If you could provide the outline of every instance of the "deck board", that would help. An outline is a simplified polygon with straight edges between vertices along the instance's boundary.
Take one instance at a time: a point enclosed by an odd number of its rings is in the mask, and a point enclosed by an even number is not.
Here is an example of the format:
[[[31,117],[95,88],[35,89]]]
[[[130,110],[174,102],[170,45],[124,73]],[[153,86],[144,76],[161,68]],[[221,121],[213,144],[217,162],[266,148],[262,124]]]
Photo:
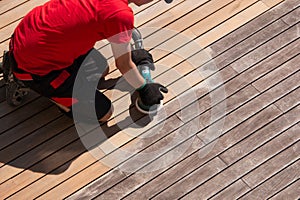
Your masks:
[[[200,166],[212,159],[220,152],[224,151],[224,149],[229,148],[225,146],[227,145],[231,146],[228,142],[232,142],[234,144],[241,139],[240,135],[235,137],[231,134],[224,135],[229,137],[227,138],[236,138],[234,141],[226,138],[227,137],[221,137],[211,153],[204,158],[201,155],[201,145],[195,145],[191,153],[193,153],[186,158],[186,156],[182,157],[183,161],[181,161],[176,165],[171,167],[165,171],[160,172],[159,176],[155,175],[153,180],[150,173],[150,184],[145,179],[142,188],[138,187],[135,192],[129,195],[129,199],[133,199],[138,197],[142,194],[146,196],[150,196],[153,195],[160,190],[160,185],[163,189],[170,184],[167,180],[174,178],[174,180],[179,180],[182,176],[190,171],[194,165],[189,164],[194,162],[198,166]],[[261,117],[266,115],[266,113],[262,113],[260,116],[254,117],[257,122],[255,127],[259,127],[259,123],[264,124],[265,121],[262,122]],[[255,131],[253,128],[246,129],[247,126],[240,128],[244,130]],[[252,120],[248,123],[252,125],[256,121]],[[157,161],[157,162],[164,160],[164,156]],[[139,177],[139,174],[134,174],[133,177]],[[179,174],[177,169],[181,169]],[[272,111],[274,116],[275,111]],[[229,141],[224,143],[227,139]],[[206,149],[202,149],[204,151]],[[155,166],[155,162],[153,165]],[[237,132],[238,134],[238,129]]]
[[[251,31],[258,29],[259,27],[255,26],[251,26],[251,28],[248,32],[248,36],[247,38],[244,32],[244,34],[246,38],[244,38],[236,45],[232,47],[222,54],[220,56],[216,57],[216,60],[223,63],[223,65],[227,65],[232,63],[256,50],[256,48],[261,47],[259,46],[265,45],[266,42],[271,41],[269,40],[278,34],[279,34],[287,28],[287,27],[280,19],[275,21],[271,24],[263,29],[257,32],[252,33]],[[235,34],[230,35],[230,37],[240,37],[240,31]],[[214,45],[212,45],[212,49],[217,52],[219,51],[217,47]],[[238,63],[234,65],[238,66]],[[244,67],[244,65],[246,64],[242,63]]]
[[[18,124],[23,122],[25,120],[32,117],[36,114],[49,107],[51,104],[48,99],[44,98],[38,98],[38,99],[29,104],[27,104],[24,106],[18,109],[14,112],[4,116],[4,117],[1,118],[1,123],[6,124],[5,126],[1,126],[0,129],[0,134],[2,134],[6,131],[10,129]]]
[[[163,180],[169,180],[164,182],[167,183],[172,179],[179,175],[172,174],[174,175],[172,175],[168,176],[168,178],[159,179],[156,181],[161,182],[159,185],[160,186],[153,187],[149,187],[151,188],[149,192],[149,189],[140,191],[143,194],[145,194],[152,191],[152,189],[158,189],[159,187],[163,187],[163,182]],[[132,161],[126,161],[128,162],[123,165],[133,165],[134,161],[135,162],[134,158]],[[133,174],[133,177],[128,178],[130,179],[138,179],[138,173],[137,175]],[[125,186],[128,181],[126,179],[126,181],[119,183]],[[195,119],[192,123],[189,123],[188,122],[187,127],[190,127],[191,126],[193,122],[197,122],[196,121]],[[152,164],[155,166],[155,162],[157,164],[159,164],[159,161],[160,160],[156,161]],[[175,137],[168,137],[170,138],[169,141]],[[198,164],[197,160],[195,160],[195,164]],[[117,188],[119,187],[115,186],[116,191],[118,190]],[[186,165],[183,166],[187,167],[187,166],[191,167],[192,166]],[[148,152],[151,152],[151,149],[149,149]],[[146,168],[151,168],[148,166],[146,166]],[[183,174],[183,170],[179,170],[182,172]],[[172,155],[172,154],[173,153],[169,154]],[[237,102],[236,99],[235,101]],[[155,145],[157,145],[156,143]],[[137,158],[136,160],[138,160]],[[154,151],[154,148],[153,149]]]
[[[292,121],[287,120],[286,116],[283,116],[278,118],[266,126],[270,127],[270,131],[268,133],[264,133],[266,132],[265,128],[262,129],[251,135],[225,152],[219,155],[225,163],[230,164],[231,164],[237,161],[250,152],[267,142],[271,139],[277,137],[280,132],[290,128],[290,126],[298,122]],[[297,109],[294,110],[290,112],[295,114],[297,113]],[[269,117],[267,114],[265,118]],[[269,121],[266,118],[265,121]]]
[[[286,79],[286,78],[292,74],[297,73],[297,71],[300,69],[297,67],[297,63],[300,61],[299,56],[296,56],[291,59],[278,68],[275,69],[263,77],[253,83],[253,85],[257,90],[261,91],[265,91],[270,85],[274,85],[282,80]]]
[[[1,0],[0,5],[0,11],[1,11],[0,13],[1,15],[5,13],[6,12],[8,12],[14,8],[22,4],[27,2],[28,1],[30,0]]]
[[[300,161],[298,161],[288,166],[285,170],[281,171],[273,177],[264,183],[260,186],[252,190],[245,195],[240,198],[242,199],[263,198],[267,198],[272,195],[277,192],[276,191],[280,190],[286,185],[300,178],[299,169],[300,165]],[[297,189],[294,191],[299,193],[299,188],[298,192]]]
[[[223,199],[237,199],[241,194],[245,193],[250,190],[251,190],[251,188],[241,180],[238,180],[223,190],[212,197],[211,199],[215,199],[214,200],[218,199],[222,200]]]
[[[198,198],[203,199],[209,198],[210,196],[218,191],[223,188],[229,185],[233,180],[237,179],[243,175],[243,174],[247,173],[252,169],[264,163],[268,159],[274,155],[275,155],[286,148],[285,145],[290,145],[299,140],[299,126],[296,125],[287,131],[287,133],[280,135],[281,137],[276,138],[274,141],[267,144],[260,148],[256,151],[250,154],[246,157],[238,161],[228,168],[226,168],[223,172],[212,178],[207,182],[197,187],[192,191],[186,195],[183,199],[194,199]],[[284,144],[281,142],[287,142]]]
[[[8,25],[19,19],[23,18],[25,14],[29,12],[32,8],[36,6],[41,5],[47,1],[45,0],[38,0],[36,1],[28,1],[21,5],[13,9],[9,12],[2,14],[1,18],[0,27],[3,28]]]
[[[267,58],[269,60],[268,58],[270,55],[273,56],[273,54],[277,54],[277,51],[284,47],[290,43],[298,39],[297,27],[293,26],[272,40],[269,41],[261,46],[257,47],[255,50],[248,53],[244,56],[240,58],[232,64],[231,65],[236,71],[241,72],[248,68],[247,67],[251,66],[255,64],[259,61],[263,60],[263,58]]]
[[[293,145],[272,159],[268,161],[251,172],[245,176],[243,178],[246,184],[252,188],[256,187],[274,175],[279,171],[281,171],[287,167],[288,166],[296,162],[297,160],[297,154],[299,155],[300,144],[298,141],[297,143]]]
[[[291,107],[295,107],[294,106],[299,104],[300,95],[300,91],[299,87],[293,91],[289,94],[284,97],[280,100],[275,103],[275,104],[278,108],[284,112],[285,112],[291,108]]]
[[[272,33],[272,31],[269,32],[270,28],[279,23],[286,15],[299,6],[298,2],[294,0],[284,1],[284,4],[280,4],[274,8],[260,15],[259,17],[255,18],[246,24],[240,27],[234,31],[230,33],[225,37],[222,38],[217,42],[210,46],[213,50],[212,53],[217,55],[224,51],[225,58],[232,54],[232,47],[238,45],[256,45],[250,42],[252,41],[256,41],[256,44],[260,44],[262,42],[266,41],[267,39],[273,36],[268,34]],[[274,31],[275,34],[278,33],[275,29]],[[257,38],[262,38],[262,41]],[[241,47],[240,50],[244,50]],[[239,49],[235,49],[236,52]],[[246,40],[248,42],[243,42]],[[267,38],[263,37],[267,36]],[[223,60],[226,61],[226,59]]]
[[[299,193],[300,183],[300,179],[299,179],[293,183],[290,184],[292,185],[289,185],[281,191],[280,191],[271,198],[272,199],[278,199],[276,200],[282,199],[287,197],[291,199],[299,199],[300,197]]]
[[[26,101],[22,102],[19,107],[7,106],[6,107],[7,103],[6,101],[1,102],[0,105],[0,118],[6,117],[4,116],[9,114],[17,110],[18,109],[19,109],[30,102],[32,102],[38,99],[39,97],[40,96],[35,93],[31,93],[27,96],[26,97]],[[3,97],[4,99],[6,94],[2,94],[4,95]]]
[[[149,192],[149,187],[147,190],[143,191],[140,192],[143,194],[145,194],[148,190]],[[156,187],[150,187],[151,189],[154,188],[158,188]],[[157,183],[159,182],[163,182],[161,181],[163,180],[159,181],[159,178]],[[169,176],[167,177],[174,177],[171,175]],[[117,187],[116,190],[117,191],[118,191]],[[126,183],[123,184],[126,185]],[[180,171],[182,171],[181,169]],[[99,190],[98,192],[100,192]],[[138,175],[137,174],[137,176],[138,176]],[[168,180],[169,180],[169,179],[168,178]],[[151,191],[151,190],[150,189],[150,191]]]
[[[3,84],[4,84],[2,79],[1,81],[0,79],[0,103],[4,102],[6,100],[5,97],[6,93],[5,92],[5,88]]]
[[[1,152],[1,161],[10,165],[15,166],[23,166],[18,168],[23,168],[27,169],[28,167],[41,160],[49,154],[51,154],[51,149],[55,149],[59,148],[58,141],[54,143],[53,138],[59,133],[71,126],[71,123],[69,119],[64,117],[53,122],[48,124],[45,126],[39,129],[25,138],[16,142]],[[13,177],[10,173],[7,172],[1,176],[1,181],[8,179],[7,176]],[[49,134],[41,134],[47,131],[45,130],[49,130]],[[53,148],[50,144],[53,142],[55,146]],[[41,155],[37,154],[38,151],[40,151]],[[42,149],[45,153],[41,152],[41,148]],[[61,141],[64,138],[60,137]],[[35,142],[29,142],[33,140]],[[22,155],[22,157],[19,156]],[[34,148],[37,147],[39,148]]]
[[[17,141],[23,138],[47,124],[53,120],[57,119],[57,113],[59,112],[56,107],[52,106],[51,106],[33,117],[28,119],[27,120],[11,129],[0,135],[0,149],[7,147]],[[40,122],[38,123],[32,123],[36,121]]]
[[[165,114],[143,127],[137,128],[135,124],[147,124],[147,118],[136,112],[135,107],[130,107],[130,88],[121,83],[115,87],[124,87],[120,89],[103,89],[104,93],[111,98],[116,108],[114,118],[101,127],[107,136],[96,141],[91,140],[88,148],[98,156],[97,158],[90,154],[78,136],[72,121],[61,114],[53,104],[46,99],[34,93],[19,107],[10,107],[5,103],[4,87],[0,88],[0,122],[9,126],[0,126],[0,192],[0,198],[23,199],[60,199],[68,197],[68,199],[147,199],[151,197],[157,199],[204,199],[208,198],[221,199],[241,197],[247,199],[272,197],[279,199],[286,197],[295,198],[299,197],[299,137],[300,127],[299,84],[300,74],[298,65],[300,48],[299,7],[299,0],[200,0],[180,0],[167,5],[162,1],[155,1],[141,7],[132,6],[136,16],[135,24],[142,32],[146,46],[154,56],[157,68],[153,73],[154,80],[168,86],[170,92],[165,97]],[[21,18],[33,7],[46,1],[4,0],[0,2],[0,50],[7,49],[9,36]],[[110,46],[106,41],[97,43],[95,47],[107,57],[110,64],[110,74],[106,77],[112,80],[120,75],[113,62]],[[98,136],[98,129],[90,129],[84,137],[87,141]],[[209,129],[222,128],[212,135]],[[207,83],[212,83],[211,87],[207,88]],[[218,118],[210,118],[213,114]]]
[[[287,16],[283,17],[282,21],[283,19],[283,21],[291,26],[299,22],[299,21],[296,16],[299,15],[300,11],[299,9],[300,8],[296,9],[289,13]]]

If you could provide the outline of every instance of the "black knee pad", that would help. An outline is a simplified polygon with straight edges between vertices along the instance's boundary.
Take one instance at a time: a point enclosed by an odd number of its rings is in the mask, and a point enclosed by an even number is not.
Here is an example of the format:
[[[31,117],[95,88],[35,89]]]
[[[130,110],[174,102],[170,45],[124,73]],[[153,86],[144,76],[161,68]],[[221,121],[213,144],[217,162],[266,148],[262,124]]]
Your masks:
[[[95,118],[96,115],[98,121],[104,117],[111,109],[112,104],[110,100],[104,94],[97,90],[96,91],[94,100],[81,100],[75,104],[71,107],[69,112],[62,111],[62,109],[60,109],[65,115],[71,118],[73,118],[74,112],[76,116],[75,120],[86,122],[88,122],[93,121],[91,120]],[[95,110],[92,109],[94,108]]]
[[[99,120],[105,116],[111,109],[112,104],[110,100],[104,94],[97,90],[96,89],[95,102],[95,107],[97,119]]]

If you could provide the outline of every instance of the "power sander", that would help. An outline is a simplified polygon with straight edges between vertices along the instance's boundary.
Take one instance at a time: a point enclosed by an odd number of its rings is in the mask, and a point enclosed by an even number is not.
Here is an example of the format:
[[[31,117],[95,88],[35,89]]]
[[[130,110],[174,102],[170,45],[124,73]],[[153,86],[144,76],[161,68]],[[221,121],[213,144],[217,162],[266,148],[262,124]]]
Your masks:
[[[155,114],[161,109],[163,105],[163,101],[161,99],[160,104],[156,104],[151,106],[145,105],[142,101],[140,97],[138,97],[135,102],[136,107],[138,111],[144,114]],[[151,70],[149,66],[145,64],[143,65],[141,65],[137,66],[137,67],[142,77],[145,79],[146,83],[153,83],[154,81],[151,76]],[[134,28],[132,34],[133,44],[133,48],[138,49],[142,49],[144,48],[143,44],[143,40],[141,34],[137,28]]]

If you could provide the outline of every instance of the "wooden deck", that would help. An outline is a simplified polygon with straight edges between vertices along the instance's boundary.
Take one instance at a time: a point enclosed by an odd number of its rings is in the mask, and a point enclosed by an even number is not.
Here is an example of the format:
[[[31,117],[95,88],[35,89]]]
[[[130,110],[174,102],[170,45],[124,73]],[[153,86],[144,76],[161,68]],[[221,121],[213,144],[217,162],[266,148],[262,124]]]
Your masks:
[[[11,107],[6,104],[4,85],[0,89],[0,199],[92,199],[202,199],[300,199],[300,128],[299,124],[300,116],[300,55],[300,0],[175,0],[170,6],[161,1],[155,0],[148,5],[139,7],[132,6],[136,16],[136,26],[142,31],[145,41],[145,46],[150,49],[155,59],[157,68],[153,73],[155,80],[167,86],[170,90],[164,101],[164,109],[150,122],[130,105],[130,92],[122,88],[123,84],[119,83],[112,89],[104,89],[104,93],[112,99],[115,110],[114,118],[106,125],[86,132],[85,136],[79,138],[76,127],[71,120],[61,114],[55,106],[46,99],[32,92],[20,107]],[[43,3],[47,0],[1,0],[0,5],[0,50],[8,49],[8,40],[14,28],[26,13],[35,6]],[[109,59],[111,72],[106,79],[108,85],[121,75],[114,66],[110,49],[107,43],[100,42],[95,46]],[[110,138],[94,140],[99,135],[100,128]]]

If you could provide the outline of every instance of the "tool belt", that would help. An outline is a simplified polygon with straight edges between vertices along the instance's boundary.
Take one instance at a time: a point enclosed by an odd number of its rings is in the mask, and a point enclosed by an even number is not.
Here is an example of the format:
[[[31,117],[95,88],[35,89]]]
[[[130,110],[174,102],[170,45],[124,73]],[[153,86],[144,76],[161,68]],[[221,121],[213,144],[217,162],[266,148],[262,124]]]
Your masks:
[[[44,76],[33,74],[22,69],[18,68],[18,65],[14,57],[13,49],[13,45],[14,39],[12,35],[10,42],[10,47],[8,52],[5,52],[5,61],[6,69],[10,71],[13,76],[14,81],[21,83],[27,87],[31,88],[32,89],[42,95],[47,97],[51,97],[53,92],[63,84],[70,75],[69,69],[63,70],[55,70]]]
[[[29,81],[33,80],[33,78],[31,74],[23,70],[19,69],[13,55],[13,53],[10,49],[10,51],[4,52],[3,59],[3,66],[4,72],[6,69],[6,73],[12,72],[12,73],[17,80],[24,81]]]
[[[13,54],[14,40],[14,35],[12,35],[10,40],[9,47],[9,51],[5,52],[3,58],[5,58],[4,63],[5,61],[6,67],[6,69],[11,71],[14,77],[15,78],[20,81],[32,81],[33,79],[32,75],[29,73],[21,69],[19,69],[16,61]]]

